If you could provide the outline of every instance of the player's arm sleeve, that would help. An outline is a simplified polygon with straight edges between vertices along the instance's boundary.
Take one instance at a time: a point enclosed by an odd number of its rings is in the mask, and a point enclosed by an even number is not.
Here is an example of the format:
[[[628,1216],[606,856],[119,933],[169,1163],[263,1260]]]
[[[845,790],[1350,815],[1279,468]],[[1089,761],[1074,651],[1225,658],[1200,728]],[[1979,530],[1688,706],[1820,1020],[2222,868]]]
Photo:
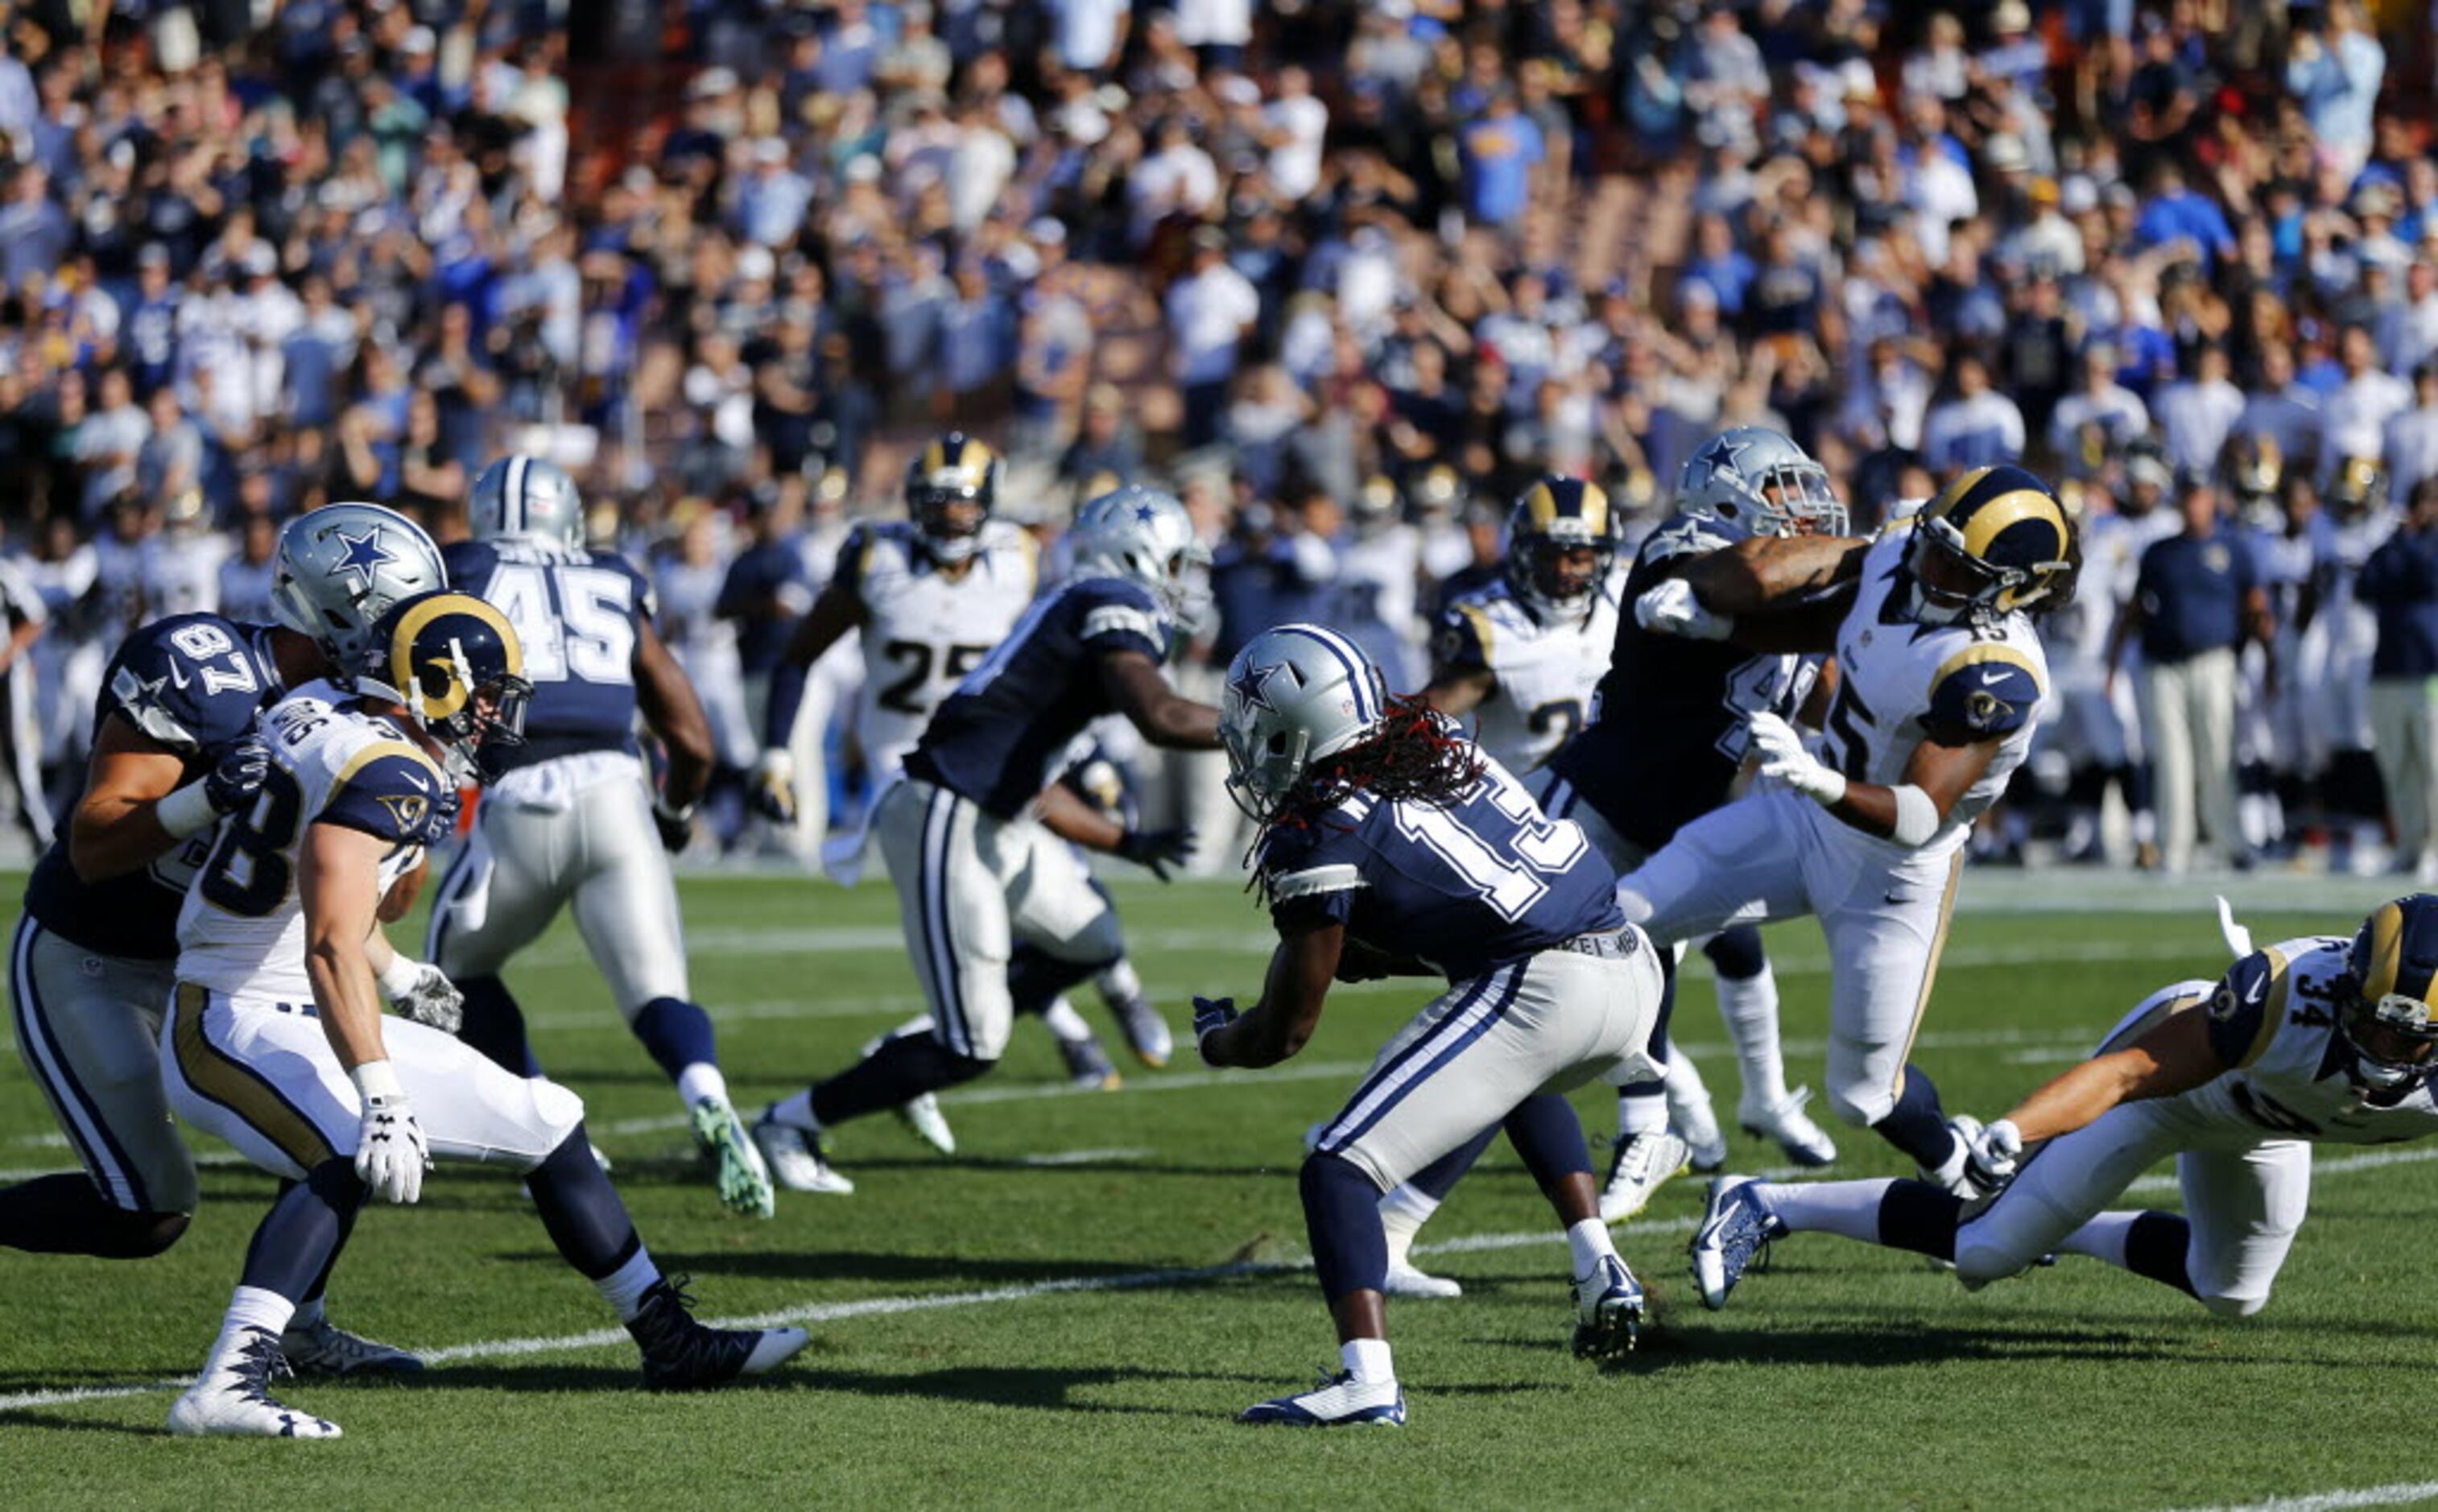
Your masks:
[[[1272,842],[1266,846],[1259,863],[1263,893],[1268,901],[1274,924],[1283,933],[1333,923],[1343,925],[1351,921],[1357,891],[1367,885],[1350,849],[1306,832],[1274,832]]]
[[[1983,646],[1947,664],[1935,675],[1921,722],[1926,737],[1938,746],[1961,747],[2002,738],[2026,727],[2034,718],[2042,691],[2038,675],[2027,661],[1998,654],[1999,648]]]
[[[399,747],[374,747],[340,775],[313,821],[357,830],[393,843],[420,843],[443,783],[438,774],[420,755]]]
[[[1146,593],[1088,592],[1082,606],[1078,637],[1082,643],[1094,653],[1139,652],[1157,662],[1165,659],[1167,627]]]
[[[1730,537],[1706,520],[1688,517],[1672,521],[1652,534],[1636,554],[1632,592],[1650,588],[1665,577],[1677,575],[1688,563],[1735,544]]]
[[[2207,1038],[2213,1053],[2230,1068],[2252,1065],[2269,1046],[2284,1015],[2289,982],[2287,959],[2271,947],[2257,951],[2239,959],[2222,977],[2205,1004]]]

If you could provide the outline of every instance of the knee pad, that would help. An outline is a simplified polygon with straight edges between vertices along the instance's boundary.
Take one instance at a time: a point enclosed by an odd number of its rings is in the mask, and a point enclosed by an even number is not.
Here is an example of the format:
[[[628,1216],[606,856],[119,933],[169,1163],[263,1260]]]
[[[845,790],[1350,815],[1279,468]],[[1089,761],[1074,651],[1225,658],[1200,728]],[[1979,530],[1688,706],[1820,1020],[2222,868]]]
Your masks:
[[[534,1114],[546,1136],[545,1153],[561,1143],[581,1126],[585,1114],[585,1106],[580,1097],[558,1083],[545,1079],[535,1078],[528,1081]]]
[[[1769,967],[1758,927],[1747,923],[1720,930],[1702,948],[1722,980],[1743,981],[1757,976]]]
[[[2216,1316],[2230,1318],[2242,1318],[2253,1315],[2264,1308],[2268,1299],[2268,1293],[2227,1294],[2212,1292],[2199,1294],[2199,1300]]]
[[[1830,1108],[1841,1121],[1856,1127],[1868,1128],[1888,1116],[1895,1110],[1897,1099],[1885,1086],[1858,1087],[1832,1083],[1828,1088],[1826,1096]]]

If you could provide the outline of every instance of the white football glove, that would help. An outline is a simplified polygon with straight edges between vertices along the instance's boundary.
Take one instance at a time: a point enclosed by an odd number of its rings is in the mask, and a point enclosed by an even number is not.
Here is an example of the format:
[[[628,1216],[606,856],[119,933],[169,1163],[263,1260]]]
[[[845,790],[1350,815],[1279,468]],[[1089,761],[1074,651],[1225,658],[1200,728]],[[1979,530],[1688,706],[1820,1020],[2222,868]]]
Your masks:
[[[2001,1118],[1987,1125],[1968,1142],[1966,1178],[1978,1193],[1987,1196],[2002,1190],[2016,1176],[2024,1146],[2019,1131],[2011,1120]]]
[[[1726,639],[1734,630],[1735,617],[1714,613],[1701,604],[1691,585],[1681,578],[1670,578],[1648,590],[1635,600],[1634,612],[1637,624],[1649,631],[1694,640],[1718,641]]]
[[[796,820],[798,809],[795,790],[792,754],[785,748],[771,747],[765,750],[755,763],[749,776],[748,801],[753,812],[774,824],[792,825]]]
[[[1207,1047],[1210,1035],[1227,1027],[1240,1016],[1231,998],[1209,999],[1197,995],[1193,999],[1193,1027],[1198,1049],[1205,1064],[1214,1067],[1221,1064],[1211,1059]]]
[[[428,1143],[390,1062],[378,1060],[356,1067],[351,1074],[360,1093],[362,1107],[355,1169],[372,1195],[396,1204],[410,1204],[418,1201],[423,1174],[431,1167]]]
[[[437,966],[396,954],[389,968],[380,975],[380,984],[392,1007],[404,1018],[453,1036],[462,1029],[464,996]]]
[[[1810,754],[1793,728],[1774,712],[1763,711],[1753,713],[1747,723],[1753,745],[1759,759],[1759,773],[1827,806],[1845,798],[1848,780]]]

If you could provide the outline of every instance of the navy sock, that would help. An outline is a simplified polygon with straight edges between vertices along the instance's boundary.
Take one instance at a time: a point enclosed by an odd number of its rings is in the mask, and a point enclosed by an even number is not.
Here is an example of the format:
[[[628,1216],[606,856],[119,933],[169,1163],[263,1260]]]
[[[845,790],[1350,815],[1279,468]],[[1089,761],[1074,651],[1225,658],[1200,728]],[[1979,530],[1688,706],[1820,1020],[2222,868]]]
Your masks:
[[[539,1066],[529,1046],[521,1008],[499,976],[487,976],[464,978],[454,983],[464,997],[463,1023],[457,1038],[494,1063],[519,1076],[527,1077],[539,1074]]]
[[[1442,1201],[1458,1182],[1475,1163],[1499,1132],[1494,1126],[1485,1130],[1459,1147],[1428,1165],[1410,1178],[1407,1184],[1437,1201]]]
[[[1363,1170],[1337,1155],[1314,1153],[1302,1164],[1299,1185],[1316,1267],[1325,1296],[1333,1303],[1353,1292],[1385,1290],[1387,1262],[1387,1241],[1378,1210],[1381,1190]]]
[[[1947,1124],[1934,1083],[1910,1062],[1902,1070],[1903,1084],[1897,1106],[1889,1115],[1870,1126],[1874,1133],[1914,1159],[1924,1170],[1936,1170],[1952,1157],[1957,1143]]]
[[[965,1056],[945,1047],[932,1030],[888,1038],[865,1060],[811,1088],[812,1116],[826,1128],[880,1110],[896,1107],[922,1094],[940,1090],[979,1077],[997,1063]]]
[[[1554,1204],[1559,1201],[1561,1185],[1570,1176],[1590,1173],[1591,1166],[1585,1136],[1572,1104],[1563,1095],[1543,1094],[1528,1098],[1509,1114],[1503,1125],[1512,1145],[1545,1195]]]
[[[2191,1236],[2188,1221],[2182,1216],[2147,1210],[2137,1217],[2127,1232],[2125,1264],[2129,1271],[2170,1286],[2191,1295],[2198,1295],[2186,1268]]]
[[[717,1064],[715,1034],[708,1013],[698,1005],[678,998],[664,996],[650,1000],[634,1015],[630,1030],[667,1076],[674,1080],[688,1066],[699,1063]]]
[[[143,1258],[165,1252],[184,1234],[190,1221],[187,1214],[124,1210],[109,1204],[83,1171],[45,1175],[0,1190],[0,1246],[33,1253],[78,1254],[112,1258]]]
[[[1006,975],[1015,1013],[1039,1015],[1063,993],[1087,980],[1121,958],[1081,962],[1061,959],[1034,945],[1019,941],[1012,949]]]
[[[1899,1180],[1893,1182],[1882,1200],[1879,1215],[1880,1242],[1887,1246],[1906,1249],[1945,1260],[1952,1260],[1955,1236],[1963,1205],[1962,1199],[1934,1184],[1912,1180]]]
[[[592,1155],[585,1129],[581,1124],[528,1175],[527,1185],[539,1218],[561,1257],[589,1279],[598,1280],[612,1274],[640,1249],[640,1240],[624,1203]]]
[[[1719,931],[1702,948],[1721,979],[1735,981],[1749,980],[1767,969],[1768,962],[1758,925],[1740,924]]]
[[[251,1239],[240,1276],[240,1285],[266,1291],[297,1303],[315,1293],[350,1233],[367,1191],[347,1158],[334,1158],[315,1166],[303,1182],[289,1185],[259,1223]]]

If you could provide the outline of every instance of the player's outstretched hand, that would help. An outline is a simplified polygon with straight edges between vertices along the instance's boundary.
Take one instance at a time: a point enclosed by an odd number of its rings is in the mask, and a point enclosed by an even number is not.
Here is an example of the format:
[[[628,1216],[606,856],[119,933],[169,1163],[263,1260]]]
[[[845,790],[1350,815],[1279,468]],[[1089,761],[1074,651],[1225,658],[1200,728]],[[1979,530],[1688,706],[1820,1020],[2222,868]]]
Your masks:
[[[1239,1015],[1231,998],[1209,999],[1197,995],[1193,999],[1193,1028],[1199,1051],[1206,1065],[1216,1067],[1222,1064],[1212,1059],[1210,1046],[1210,1036],[1232,1023]]]
[[[1115,853],[1124,859],[1151,870],[1157,878],[1164,883],[1170,881],[1172,869],[1181,867],[1196,848],[1196,834],[1191,827],[1179,827],[1156,831],[1129,831],[1122,835]]]
[[[1710,641],[1724,640],[1734,630],[1734,616],[1716,614],[1701,604],[1690,584],[1681,578],[1670,578],[1652,588],[1635,600],[1634,612],[1637,624],[1649,631],[1689,639]]]
[[[764,750],[751,770],[749,785],[749,802],[753,812],[774,824],[791,827],[796,821],[798,809],[793,779],[792,757],[788,751],[775,747]]]
[[[1747,722],[1754,748],[1759,759],[1759,773],[1827,806],[1845,797],[1848,780],[1812,756],[1804,747],[1801,737],[1782,717],[1765,710],[1754,713]]]
[[[429,1147],[407,1097],[387,1060],[360,1064],[351,1074],[360,1091],[362,1109],[355,1168],[373,1196],[406,1205],[418,1201],[423,1174],[430,1167]]]
[[[2008,1119],[2002,1118],[1986,1125],[1967,1145],[1966,1178],[1981,1195],[1991,1195],[2003,1189],[2017,1174],[2023,1147],[2019,1129]]]
[[[225,816],[251,801],[266,781],[271,759],[270,749],[258,733],[249,732],[218,747],[212,768],[203,778],[206,800],[215,811]]]
[[[665,851],[672,854],[681,853],[691,842],[693,835],[693,821],[696,810],[692,804],[680,809],[668,806],[663,796],[655,795],[652,806],[652,816],[661,841]]]

